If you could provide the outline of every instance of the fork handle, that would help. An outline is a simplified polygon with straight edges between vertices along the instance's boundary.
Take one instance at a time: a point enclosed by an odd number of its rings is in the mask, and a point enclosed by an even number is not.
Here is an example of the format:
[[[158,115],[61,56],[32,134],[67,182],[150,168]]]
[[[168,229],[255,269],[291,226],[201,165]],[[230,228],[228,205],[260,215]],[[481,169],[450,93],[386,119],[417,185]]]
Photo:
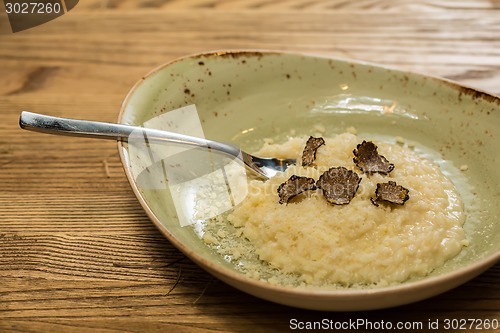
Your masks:
[[[135,126],[111,123],[55,117],[30,112],[26,111],[22,111],[20,117],[19,124],[22,129],[51,134],[78,136],[127,141],[131,139],[146,139],[150,142],[167,142],[182,145],[187,145],[195,147],[212,149],[237,157],[240,155],[240,149],[231,145],[223,143],[190,136],[172,132]]]

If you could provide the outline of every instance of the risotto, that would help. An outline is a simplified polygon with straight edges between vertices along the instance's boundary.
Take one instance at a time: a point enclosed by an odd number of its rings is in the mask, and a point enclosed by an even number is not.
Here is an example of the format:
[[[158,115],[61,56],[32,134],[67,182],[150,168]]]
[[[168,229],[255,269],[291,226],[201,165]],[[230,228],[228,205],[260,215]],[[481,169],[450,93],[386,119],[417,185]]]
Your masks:
[[[402,282],[413,277],[426,275],[449,259],[455,256],[468,244],[462,227],[465,217],[462,201],[451,181],[444,176],[439,167],[421,157],[411,149],[398,144],[386,144],[374,141],[378,148],[378,152],[395,166],[389,174],[363,174],[353,161],[353,150],[362,140],[352,133],[345,133],[325,139],[325,144],[318,149],[314,163],[308,167],[294,166],[266,181],[250,180],[248,197],[227,216],[227,220],[238,230],[237,235],[249,241],[258,259],[279,272],[296,276],[300,284],[316,286],[337,285],[347,286],[360,285],[385,285]],[[276,189],[293,175],[310,177],[317,180],[331,166],[347,168],[360,175],[359,189],[348,205],[334,205],[325,200],[320,190],[304,192],[286,204],[280,204]],[[410,198],[403,205],[385,204],[375,205],[372,201],[378,183],[385,183],[391,181],[408,188]],[[299,161],[307,138],[292,138],[282,144],[267,143],[257,152],[260,156],[297,157]],[[208,233],[204,239],[210,241]],[[260,277],[254,272],[253,277]]]

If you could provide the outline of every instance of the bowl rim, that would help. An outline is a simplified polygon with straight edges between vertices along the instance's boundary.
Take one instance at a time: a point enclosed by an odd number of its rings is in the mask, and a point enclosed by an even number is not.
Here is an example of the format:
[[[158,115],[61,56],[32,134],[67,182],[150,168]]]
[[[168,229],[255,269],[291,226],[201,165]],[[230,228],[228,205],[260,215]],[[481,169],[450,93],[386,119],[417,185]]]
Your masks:
[[[368,288],[345,288],[340,289],[310,286],[304,287],[287,287],[251,278],[239,272],[232,270],[205,258],[179,240],[168,228],[163,225],[147,204],[135,182],[127,161],[126,149],[122,141],[118,141],[119,156],[129,183],[136,197],[152,222],[162,233],[170,243],[198,265],[207,270],[217,273],[217,277],[234,286],[230,281],[236,281],[267,292],[289,295],[293,297],[312,297],[318,300],[329,300],[333,298],[337,300],[361,300],[367,297],[382,297],[407,292],[426,289],[435,286],[453,282],[463,276],[469,276],[465,281],[469,281],[500,261],[500,249],[480,259],[452,271],[429,277],[425,277],[416,281],[410,281],[399,284],[382,287]],[[225,55],[268,55],[301,56],[309,58],[315,58],[326,59],[358,65],[367,65],[395,72],[415,75],[420,78],[424,77],[445,83],[461,93],[470,94],[474,99],[482,98],[500,105],[500,97],[462,84],[448,79],[407,70],[403,70],[387,66],[364,61],[318,54],[260,49],[235,49],[233,50],[218,50],[195,53],[173,59],[153,68],[133,85],[123,100],[118,117],[118,122],[122,124],[126,107],[138,87],[154,74],[178,62],[190,59],[205,57]],[[452,284],[448,288],[434,294],[442,293],[462,283]]]

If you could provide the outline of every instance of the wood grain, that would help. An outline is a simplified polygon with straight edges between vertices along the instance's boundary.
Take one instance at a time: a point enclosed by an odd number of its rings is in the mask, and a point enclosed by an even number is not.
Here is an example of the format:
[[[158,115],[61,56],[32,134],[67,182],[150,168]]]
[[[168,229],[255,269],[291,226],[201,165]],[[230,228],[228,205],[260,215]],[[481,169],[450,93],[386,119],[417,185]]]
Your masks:
[[[355,319],[426,322],[437,319],[466,318],[500,319],[500,264],[461,287],[429,300],[393,309],[361,313],[327,313],[294,309],[266,302],[240,292],[213,278],[184,257],[152,225],[135,198],[127,182],[117,154],[116,143],[98,140],[51,136],[21,131],[17,124],[20,110],[27,110],[59,116],[115,121],[122,101],[132,85],[152,68],[180,56],[210,50],[247,48],[284,50],[358,59],[449,78],[500,95],[500,1],[444,0],[437,1],[337,0],[247,0],[156,0],[122,1],[86,0],[81,2],[66,15],[41,26],[14,34],[10,33],[5,13],[0,16],[0,184],[0,332],[163,332],[170,331],[267,332],[288,330],[291,317],[303,321],[329,319],[336,321]]]

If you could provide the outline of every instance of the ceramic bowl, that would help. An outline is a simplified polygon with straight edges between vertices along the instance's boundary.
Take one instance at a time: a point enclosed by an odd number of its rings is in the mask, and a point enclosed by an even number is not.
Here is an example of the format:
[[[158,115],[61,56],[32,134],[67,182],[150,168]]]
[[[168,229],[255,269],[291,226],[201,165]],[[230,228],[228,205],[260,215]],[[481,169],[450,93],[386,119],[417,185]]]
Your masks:
[[[427,277],[393,286],[371,289],[326,289],[282,287],[247,277],[204,243],[194,228],[182,227],[168,188],[146,190],[140,186],[134,173],[134,167],[142,163],[140,154],[132,153],[128,143],[119,143],[120,155],[129,181],[135,194],[152,221],[171,243],[197,264],[221,280],[245,292],[270,301],[301,308],[340,311],[378,309],[405,304],[431,297],[455,287],[473,278],[496,263],[500,257],[500,232],[498,196],[500,185],[499,161],[497,155],[500,142],[497,132],[500,127],[500,98],[449,81],[365,63],[306,55],[271,52],[237,51],[207,53],[185,57],[166,64],[154,70],[140,80],[132,89],[125,100],[118,121],[127,124],[142,125],[166,112],[194,104],[198,111],[200,123],[206,138],[238,144],[245,150],[251,151],[257,139],[285,136],[291,132],[307,135],[320,123],[331,134],[353,125],[361,133],[404,138],[434,151],[458,168],[463,167],[461,174],[476,196],[480,214],[474,218],[468,218],[464,226],[471,243],[461,254]]]

